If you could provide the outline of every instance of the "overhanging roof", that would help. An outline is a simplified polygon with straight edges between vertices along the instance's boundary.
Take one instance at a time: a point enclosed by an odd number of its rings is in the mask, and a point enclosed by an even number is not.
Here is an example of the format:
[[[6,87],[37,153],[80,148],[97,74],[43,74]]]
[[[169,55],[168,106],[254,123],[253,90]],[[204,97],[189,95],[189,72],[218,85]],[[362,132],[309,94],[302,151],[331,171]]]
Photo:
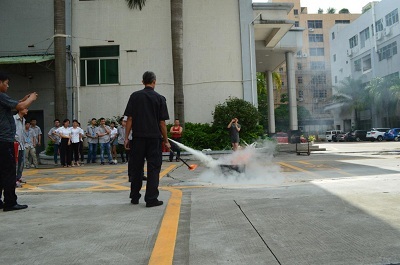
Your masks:
[[[38,63],[43,62],[45,61],[54,60],[55,56],[53,55],[25,55],[23,56],[1,57],[0,58],[0,64],[19,64]]]

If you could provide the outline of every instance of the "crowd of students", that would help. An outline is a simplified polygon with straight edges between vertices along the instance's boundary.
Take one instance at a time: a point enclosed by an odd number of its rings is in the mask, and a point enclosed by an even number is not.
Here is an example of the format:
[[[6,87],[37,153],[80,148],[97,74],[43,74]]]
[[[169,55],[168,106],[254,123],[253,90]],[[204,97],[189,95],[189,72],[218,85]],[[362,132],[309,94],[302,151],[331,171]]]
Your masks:
[[[87,138],[88,147],[87,164],[92,163],[97,163],[97,150],[100,145],[100,164],[104,166],[106,159],[109,164],[117,164],[117,154],[120,153],[122,162],[124,163],[128,161],[128,156],[124,147],[125,133],[125,122],[123,118],[120,119],[118,129],[115,122],[111,122],[109,126],[105,124],[105,119],[101,117],[97,126],[97,119],[93,118],[90,124],[85,131],[81,127],[80,123],[74,119],[70,128],[70,119],[65,119],[60,127],[60,122],[57,118],[54,122],[54,127],[50,129],[48,136],[54,145],[54,161],[55,165],[58,165],[58,153],[60,157],[61,166],[66,167],[80,166],[84,164],[83,143],[84,138]]]

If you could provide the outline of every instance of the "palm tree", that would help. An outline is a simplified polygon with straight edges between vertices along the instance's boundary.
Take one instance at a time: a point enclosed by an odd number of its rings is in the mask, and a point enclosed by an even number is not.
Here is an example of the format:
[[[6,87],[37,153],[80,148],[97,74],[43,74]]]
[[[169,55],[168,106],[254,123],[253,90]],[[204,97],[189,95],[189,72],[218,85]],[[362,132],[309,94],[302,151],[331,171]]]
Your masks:
[[[391,127],[395,125],[391,123],[391,117],[390,113],[393,113],[393,111],[396,107],[398,100],[398,93],[397,89],[398,89],[400,83],[398,78],[394,79],[384,78],[378,77],[373,79],[372,79],[366,87],[366,89],[369,93],[370,96],[373,101],[374,105],[372,105],[377,107],[377,112],[381,114],[381,116],[386,117],[388,123],[383,126],[387,126]]]
[[[170,0],[171,10],[171,29],[172,51],[173,66],[174,86],[174,106],[175,118],[181,121],[183,127],[185,123],[184,106],[183,79],[183,0]],[[141,10],[145,6],[146,0],[126,0],[126,1],[130,9],[137,9]]]
[[[327,14],[335,14],[336,10],[335,8],[331,7],[330,6],[327,10]]]
[[[362,110],[366,107],[368,101],[367,93],[365,93],[364,85],[361,79],[354,79],[350,77],[346,77],[343,81],[340,82],[340,86],[333,88],[337,91],[332,97],[333,102],[341,104],[341,113],[351,113],[356,129],[357,128],[358,116],[358,112]]]
[[[55,103],[54,105],[55,117],[62,119],[67,117],[67,108],[66,85],[66,41],[65,37],[59,37],[55,36],[54,39],[55,67],[55,84],[54,97]],[[65,34],[65,1],[61,0],[54,0],[54,29],[55,35],[60,34]]]

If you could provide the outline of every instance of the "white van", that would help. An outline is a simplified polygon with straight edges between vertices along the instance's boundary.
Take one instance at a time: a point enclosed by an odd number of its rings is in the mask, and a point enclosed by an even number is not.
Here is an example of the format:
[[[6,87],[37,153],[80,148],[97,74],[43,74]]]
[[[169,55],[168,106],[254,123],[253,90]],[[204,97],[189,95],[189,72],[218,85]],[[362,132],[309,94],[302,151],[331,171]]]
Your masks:
[[[336,137],[338,134],[342,134],[344,133],[340,130],[329,130],[331,131],[326,131],[325,136],[326,136],[326,140],[329,142],[333,141],[336,142],[337,140],[336,141]]]

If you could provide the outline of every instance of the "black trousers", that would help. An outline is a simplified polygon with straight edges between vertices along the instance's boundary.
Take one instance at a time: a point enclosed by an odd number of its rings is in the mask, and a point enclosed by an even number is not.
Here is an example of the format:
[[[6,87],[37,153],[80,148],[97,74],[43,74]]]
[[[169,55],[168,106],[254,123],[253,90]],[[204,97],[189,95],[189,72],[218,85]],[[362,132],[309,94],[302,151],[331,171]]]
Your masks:
[[[120,153],[122,162],[124,163],[124,162],[129,160],[129,150],[126,150],[123,144],[118,144],[117,149],[118,153]]]
[[[68,145],[68,138],[63,138],[61,139],[60,150],[60,155],[61,165],[64,166],[71,165],[72,157],[71,145]]]
[[[73,156],[73,159],[70,159],[76,162],[79,162],[79,149],[80,143],[78,142],[76,143],[71,143],[71,147]]]
[[[162,140],[158,138],[133,138],[130,143],[131,151],[129,161],[130,165],[128,168],[128,174],[131,178],[131,189],[130,198],[134,199],[138,199],[141,197],[140,192],[142,185],[143,170],[145,158],[147,162],[147,180],[145,198],[145,202],[152,202],[156,201],[159,195],[158,185],[159,187],[159,178],[162,162],[162,151],[161,146]]]
[[[14,149],[14,142],[6,142],[0,141],[0,186],[4,191],[4,207],[10,207],[14,206],[17,202],[17,196],[15,192],[16,178],[16,165]]]

